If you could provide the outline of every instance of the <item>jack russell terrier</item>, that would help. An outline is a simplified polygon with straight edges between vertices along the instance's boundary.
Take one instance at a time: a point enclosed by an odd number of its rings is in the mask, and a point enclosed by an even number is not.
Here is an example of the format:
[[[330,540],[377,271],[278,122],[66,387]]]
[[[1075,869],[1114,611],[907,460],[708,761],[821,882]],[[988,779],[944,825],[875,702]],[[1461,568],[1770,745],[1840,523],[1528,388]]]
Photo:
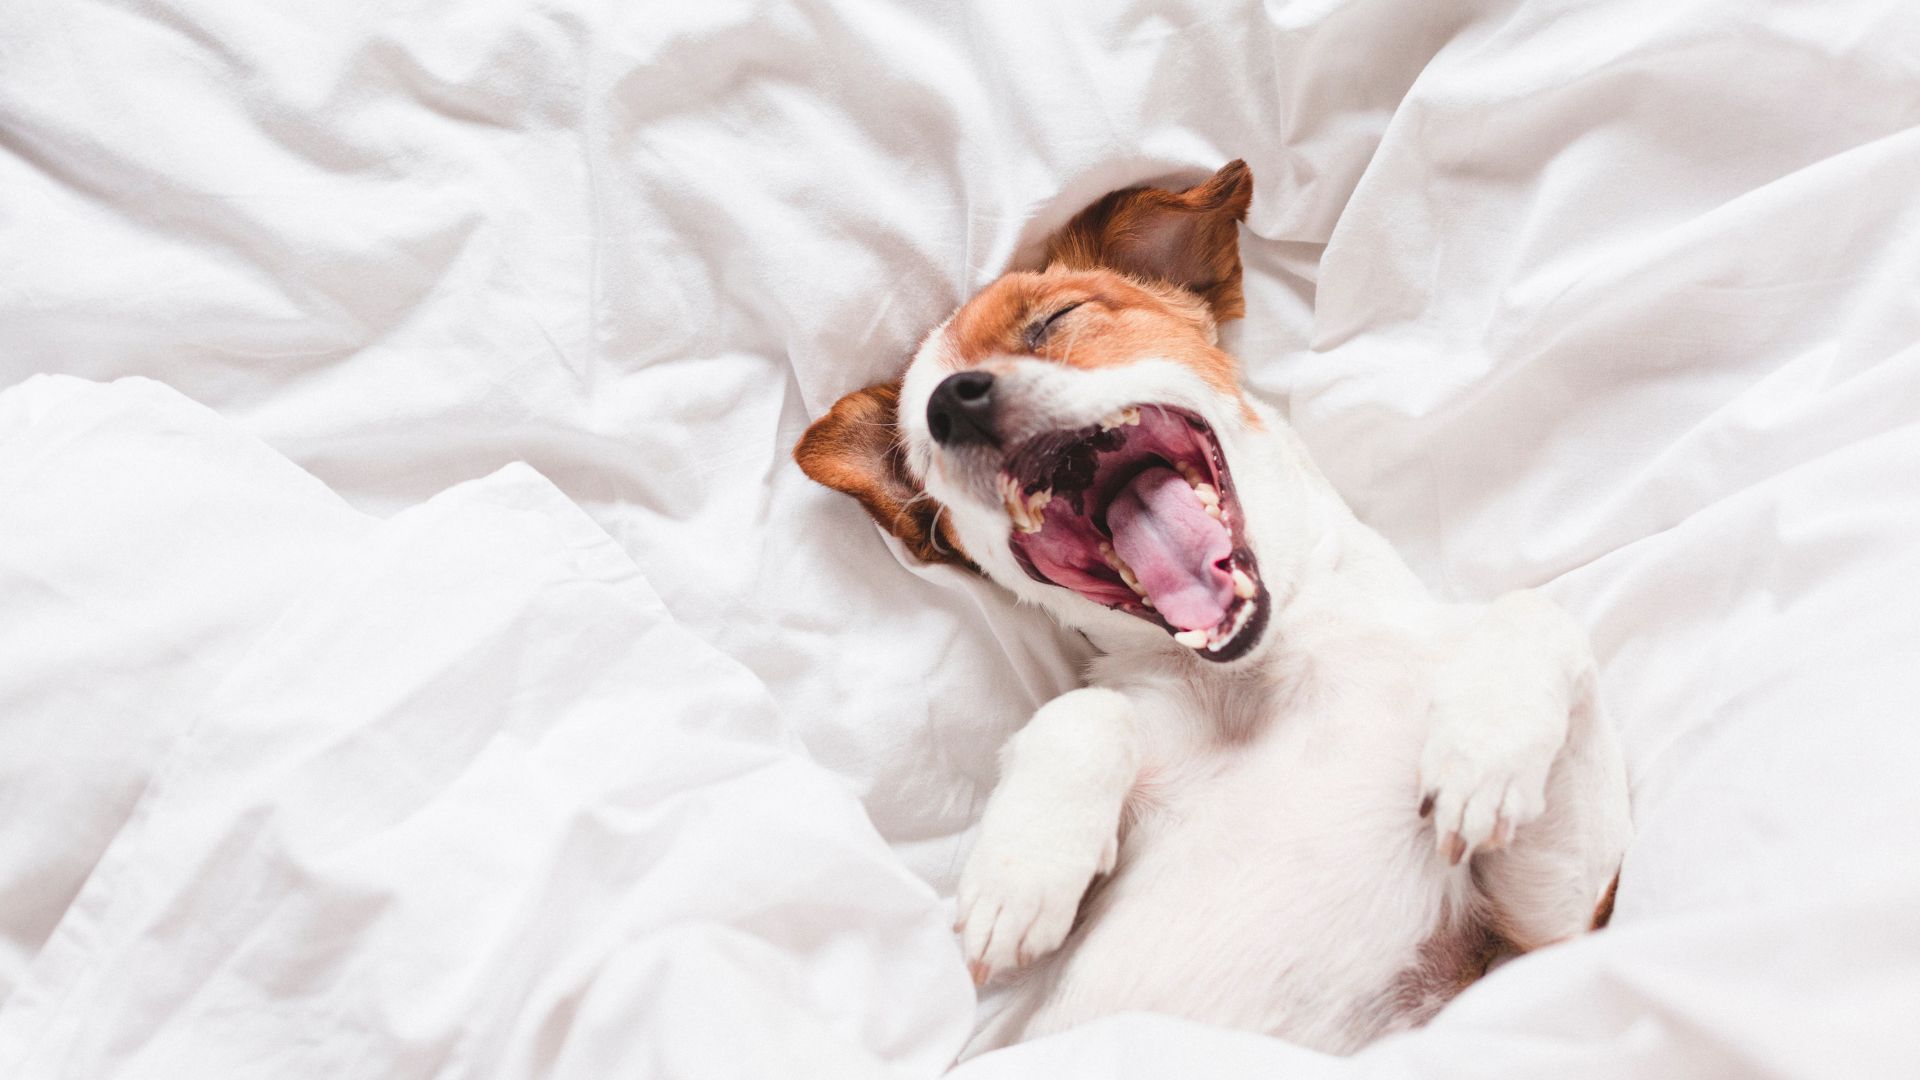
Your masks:
[[[1144,187],[1109,193],[1049,238],[1044,271],[1005,273],[927,336],[901,379],[848,394],[806,432],[794,455],[808,476],[855,498],[918,558],[969,566],[1083,634],[1099,649],[1086,686],[1047,702],[1003,749],[1001,773],[958,887],[958,931],[976,983],[1028,968],[969,1053],[1124,1011],[1147,1010],[1259,1031],[1338,1054],[1424,1021],[1500,956],[1560,941],[1605,923],[1630,830],[1627,779],[1617,737],[1596,704],[1596,668],[1583,629],[1543,595],[1523,590],[1474,606],[1436,601],[1384,540],[1354,517],[1278,414],[1242,391],[1235,359],[1217,346],[1217,325],[1244,314],[1237,231],[1252,198],[1252,174],[1239,160],[1184,193]]]

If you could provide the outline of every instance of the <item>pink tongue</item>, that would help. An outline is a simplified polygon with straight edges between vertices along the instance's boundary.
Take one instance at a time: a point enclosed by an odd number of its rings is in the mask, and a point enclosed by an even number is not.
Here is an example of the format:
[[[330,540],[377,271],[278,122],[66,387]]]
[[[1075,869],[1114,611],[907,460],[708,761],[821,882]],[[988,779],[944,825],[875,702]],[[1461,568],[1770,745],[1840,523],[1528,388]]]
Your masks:
[[[1147,470],[1124,488],[1110,504],[1106,514],[1114,549],[1135,574],[1158,612],[1171,624],[1181,629],[1211,629],[1222,620],[1234,595],[1230,574],[1216,565],[1231,553],[1231,538],[1223,525],[1209,515],[1181,474],[1164,467]]]

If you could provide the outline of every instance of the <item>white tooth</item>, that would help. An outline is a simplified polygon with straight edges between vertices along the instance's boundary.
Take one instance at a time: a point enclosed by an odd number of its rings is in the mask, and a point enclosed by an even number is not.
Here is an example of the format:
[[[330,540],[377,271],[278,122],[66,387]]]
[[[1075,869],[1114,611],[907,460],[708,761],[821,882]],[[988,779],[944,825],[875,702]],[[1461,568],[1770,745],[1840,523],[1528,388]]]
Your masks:
[[[1149,595],[1138,580],[1136,575],[1114,550],[1109,542],[1103,541],[1098,545],[1098,551],[1106,563],[1118,574],[1121,579],[1131,590],[1144,599]],[[1146,600],[1146,607],[1152,607],[1151,600]]]
[[[1211,484],[1201,483],[1193,486],[1192,490],[1202,503],[1209,506],[1217,506],[1220,500],[1218,492]]]
[[[1232,625],[1227,632],[1210,641],[1207,647],[1209,651],[1218,651],[1234,640],[1244,628],[1252,616],[1254,605],[1250,604],[1243,604],[1236,615]]]
[[[1181,463],[1179,467],[1180,472],[1190,485],[1196,488],[1206,483],[1206,479],[1197,468],[1189,463]]]
[[[1046,526],[1046,504],[1052,500],[1052,492],[1040,492],[1028,499],[1023,510],[1027,519],[1027,532],[1037,532]]]
[[[1231,574],[1234,590],[1237,596],[1243,599],[1251,599],[1256,595],[1257,589],[1252,579],[1242,570],[1235,568]]]
[[[1206,514],[1216,520],[1222,520],[1222,513],[1220,508],[1217,504],[1205,505],[1205,510]]]
[[[1207,643],[1207,632],[1202,629],[1180,631],[1173,635],[1174,640],[1180,644],[1196,650],[1204,647]]]
[[[1021,490],[1018,481],[1002,473],[999,478],[999,486],[1005,507],[1015,529],[1023,533],[1039,532],[1043,525],[1043,508],[1052,500],[1052,493],[1050,489],[1027,496]]]
[[[1125,425],[1134,426],[1140,423],[1141,415],[1138,407],[1128,407],[1120,411],[1120,422]]]

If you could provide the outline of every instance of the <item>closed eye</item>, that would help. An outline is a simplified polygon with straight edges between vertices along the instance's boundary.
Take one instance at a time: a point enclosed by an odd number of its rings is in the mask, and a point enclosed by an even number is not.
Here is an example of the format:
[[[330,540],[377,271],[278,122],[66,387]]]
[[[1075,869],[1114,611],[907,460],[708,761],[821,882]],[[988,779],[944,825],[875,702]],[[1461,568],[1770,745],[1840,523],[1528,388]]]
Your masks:
[[[1044,319],[1029,324],[1023,336],[1025,345],[1029,352],[1037,351],[1044,342],[1052,327],[1064,316],[1083,305],[1084,300],[1066,305],[1053,312]]]

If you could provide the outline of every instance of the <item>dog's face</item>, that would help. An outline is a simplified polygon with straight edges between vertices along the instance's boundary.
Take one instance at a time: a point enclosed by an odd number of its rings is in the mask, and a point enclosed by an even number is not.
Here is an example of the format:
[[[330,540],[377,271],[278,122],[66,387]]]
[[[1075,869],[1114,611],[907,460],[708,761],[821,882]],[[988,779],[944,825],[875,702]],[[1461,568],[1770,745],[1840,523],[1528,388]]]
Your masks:
[[[1151,188],[1115,192],[1085,210],[1049,241],[1046,270],[1008,273],[977,294],[925,339],[901,380],[849,394],[809,430],[794,454],[810,477],[854,496],[920,558],[971,564],[1019,596],[1105,641],[1176,642],[1206,659],[1227,664],[1250,657],[1261,643],[1272,600],[1260,572],[1261,522],[1241,494],[1275,463],[1257,444],[1264,421],[1241,392],[1235,360],[1216,346],[1216,327],[1242,313],[1237,228],[1251,198],[1251,175],[1236,161],[1199,186],[1179,194]]]

